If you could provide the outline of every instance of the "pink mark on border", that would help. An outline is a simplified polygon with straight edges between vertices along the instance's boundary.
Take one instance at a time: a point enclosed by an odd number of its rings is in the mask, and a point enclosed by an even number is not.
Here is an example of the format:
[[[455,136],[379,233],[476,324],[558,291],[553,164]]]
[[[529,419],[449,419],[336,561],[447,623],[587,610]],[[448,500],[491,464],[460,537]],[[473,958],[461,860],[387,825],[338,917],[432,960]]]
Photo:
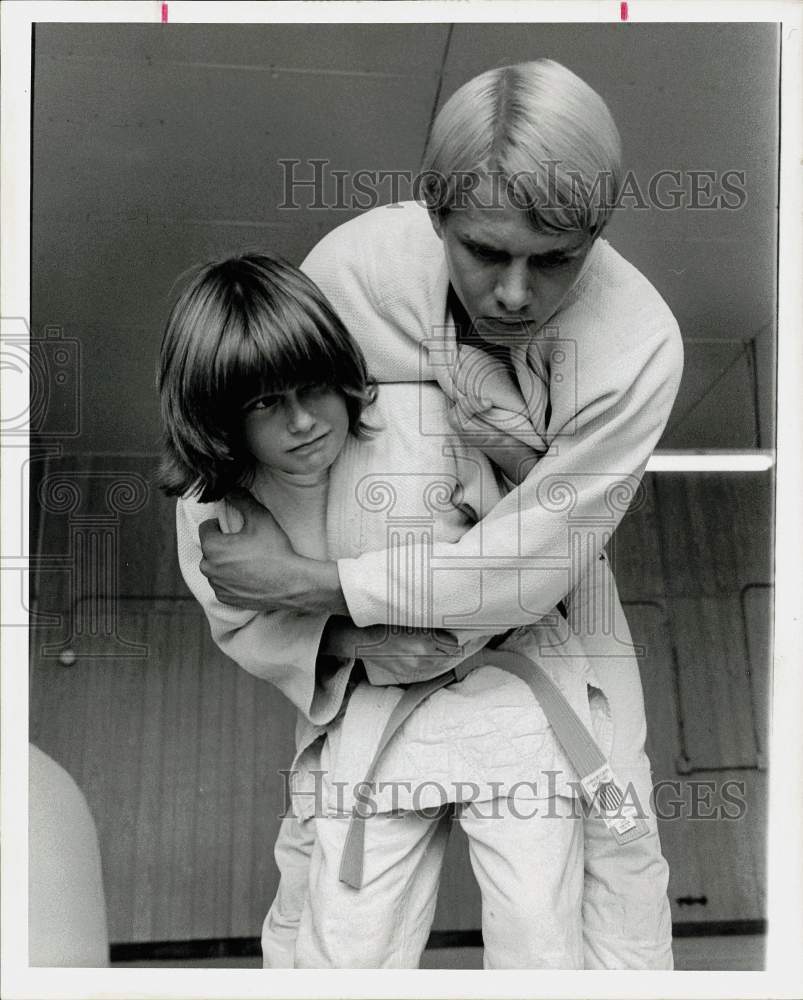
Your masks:
[[[161,5],[161,23],[168,23],[168,4],[164,2]]]
[[[620,21],[628,21],[628,4],[626,0],[622,0],[620,4]]]

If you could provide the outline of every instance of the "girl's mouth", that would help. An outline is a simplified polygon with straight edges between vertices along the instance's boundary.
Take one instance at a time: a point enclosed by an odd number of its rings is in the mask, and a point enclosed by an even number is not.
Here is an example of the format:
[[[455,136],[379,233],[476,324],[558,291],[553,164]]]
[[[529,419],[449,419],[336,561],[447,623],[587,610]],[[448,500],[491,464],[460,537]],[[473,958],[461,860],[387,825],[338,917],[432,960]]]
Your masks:
[[[325,432],[325,433],[307,442],[300,444],[288,450],[292,453],[305,453],[312,450],[321,443],[327,436],[329,432]]]

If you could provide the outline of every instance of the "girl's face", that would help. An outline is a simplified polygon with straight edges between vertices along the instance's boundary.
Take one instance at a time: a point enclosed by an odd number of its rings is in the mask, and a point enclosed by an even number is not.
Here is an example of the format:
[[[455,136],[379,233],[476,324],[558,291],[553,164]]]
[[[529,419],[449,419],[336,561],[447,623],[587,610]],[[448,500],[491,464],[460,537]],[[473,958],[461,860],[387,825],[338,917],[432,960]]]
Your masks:
[[[244,434],[247,447],[258,464],[286,474],[303,475],[322,474],[332,465],[343,447],[349,430],[349,416],[344,398],[334,387],[322,385],[309,385],[285,392],[257,397],[244,410]]]

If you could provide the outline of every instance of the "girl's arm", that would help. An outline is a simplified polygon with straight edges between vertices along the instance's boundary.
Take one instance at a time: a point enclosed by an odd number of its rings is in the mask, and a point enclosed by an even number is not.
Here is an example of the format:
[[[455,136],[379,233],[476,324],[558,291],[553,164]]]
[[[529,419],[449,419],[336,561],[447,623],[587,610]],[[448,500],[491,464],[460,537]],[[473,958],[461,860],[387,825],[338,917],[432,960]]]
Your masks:
[[[353,662],[319,664],[320,641],[329,617],[329,612],[303,613],[282,609],[269,612],[242,609],[220,602],[199,567],[202,557],[199,530],[201,523],[215,513],[215,505],[205,505],[183,498],[177,504],[176,521],[179,564],[185,582],[203,609],[209,623],[213,639],[223,652],[250,673],[275,685],[305,716],[316,724],[326,724],[337,713]]]
[[[325,724],[335,715],[356,657],[362,660],[370,683],[386,685],[419,681],[443,674],[483,645],[487,637],[472,634],[470,641],[461,646],[448,631],[404,630],[404,634],[390,634],[383,624],[360,629],[346,616],[330,616],[329,611],[285,609],[270,611],[239,608],[219,601],[201,570],[202,555],[200,535],[209,530],[206,526],[215,507],[183,499],[177,504],[177,530],[179,561],[183,577],[206,614],[214,641],[227,656],[251,673],[276,685],[314,724]],[[277,523],[263,507],[248,497],[234,500],[246,523],[242,532],[222,535],[227,542],[236,540],[256,518],[265,515],[270,523]]]

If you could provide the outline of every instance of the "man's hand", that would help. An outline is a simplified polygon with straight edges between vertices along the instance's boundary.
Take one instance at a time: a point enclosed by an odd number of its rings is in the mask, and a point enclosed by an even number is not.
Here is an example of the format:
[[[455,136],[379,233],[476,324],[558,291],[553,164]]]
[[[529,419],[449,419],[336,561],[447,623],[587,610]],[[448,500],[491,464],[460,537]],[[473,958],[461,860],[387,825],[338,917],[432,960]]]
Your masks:
[[[237,533],[222,534],[217,520],[209,519],[198,527],[203,556],[199,569],[208,579],[219,601],[244,609],[267,611],[285,607],[302,611],[344,613],[345,603],[340,587],[336,564],[307,559],[296,553],[287,536],[270,512],[245,491],[239,491],[227,498],[243,517],[243,528]]]
[[[369,682],[378,686],[401,684],[426,680],[442,675],[455,667],[485,642],[489,636],[480,634],[463,648],[451,632],[444,630],[430,630],[406,629],[400,632],[383,625],[358,627],[347,617],[331,616],[321,636],[320,653],[347,659],[358,657],[362,660]]]

